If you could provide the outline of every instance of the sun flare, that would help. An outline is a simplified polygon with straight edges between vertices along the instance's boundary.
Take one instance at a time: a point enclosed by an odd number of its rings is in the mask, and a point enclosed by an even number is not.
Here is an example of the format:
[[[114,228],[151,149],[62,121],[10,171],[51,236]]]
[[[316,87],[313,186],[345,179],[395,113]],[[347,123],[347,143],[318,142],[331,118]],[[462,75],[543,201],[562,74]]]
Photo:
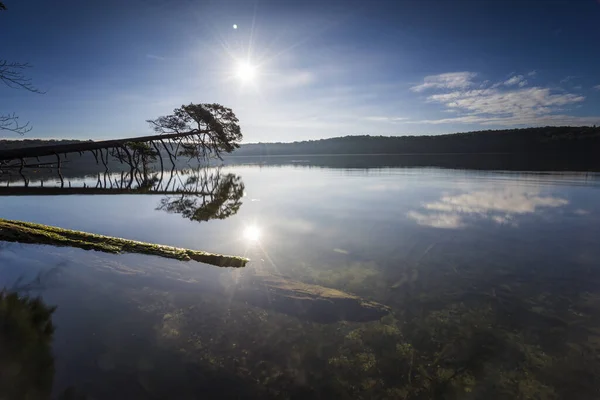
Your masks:
[[[240,62],[237,67],[236,74],[238,79],[245,83],[253,82],[256,77],[257,72],[256,67],[247,62]]]
[[[243,235],[246,240],[252,242],[256,242],[260,239],[261,233],[260,229],[256,226],[255,225],[251,225],[246,227],[243,232]]]

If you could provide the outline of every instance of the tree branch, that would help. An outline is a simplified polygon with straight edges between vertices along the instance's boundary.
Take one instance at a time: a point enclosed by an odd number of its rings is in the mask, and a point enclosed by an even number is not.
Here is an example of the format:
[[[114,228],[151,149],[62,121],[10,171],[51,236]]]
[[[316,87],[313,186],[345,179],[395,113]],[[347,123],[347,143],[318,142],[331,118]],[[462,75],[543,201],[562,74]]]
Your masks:
[[[28,132],[32,129],[28,122],[23,125],[20,124],[18,120],[19,118],[16,114],[12,114],[4,115],[0,115],[0,130],[4,130],[14,132],[22,135]]]
[[[32,85],[31,78],[27,78],[22,71],[32,66],[27,63],[11,62],[4,60],[0,60],[0,81],[12,88],[20,89],[24,89],[31,92],[41,94],[45,93]]]

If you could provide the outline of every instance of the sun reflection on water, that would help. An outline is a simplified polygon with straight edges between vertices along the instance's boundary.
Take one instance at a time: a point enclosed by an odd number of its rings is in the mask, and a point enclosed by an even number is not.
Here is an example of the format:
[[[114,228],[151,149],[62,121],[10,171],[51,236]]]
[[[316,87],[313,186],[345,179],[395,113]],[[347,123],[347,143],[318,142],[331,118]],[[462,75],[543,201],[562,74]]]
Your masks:
[[[249,225],[244,228],[243,235],[246,240],[250,242],[258,242],[261,236],[261,231],[259,227],[255,225]]]

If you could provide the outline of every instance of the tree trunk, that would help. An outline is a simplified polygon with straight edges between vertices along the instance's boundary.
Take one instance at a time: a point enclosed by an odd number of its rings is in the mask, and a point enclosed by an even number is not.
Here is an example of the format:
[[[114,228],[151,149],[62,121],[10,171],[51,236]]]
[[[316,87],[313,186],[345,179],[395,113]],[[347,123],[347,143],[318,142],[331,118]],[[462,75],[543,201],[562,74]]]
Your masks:
[[[47,156],[58,154],[89,151],[112,148],[119,148],[124,146],[129,143],[145,143],[155,141],[161,141],[184,138],[204,133],[200,131],[195,131],[191,132],[155,135],[129,138],[99,141],[85,141],[77,143],[31,147],[4,150],[0,150],[0,161],[16,160],[26,158],[31,158]]]

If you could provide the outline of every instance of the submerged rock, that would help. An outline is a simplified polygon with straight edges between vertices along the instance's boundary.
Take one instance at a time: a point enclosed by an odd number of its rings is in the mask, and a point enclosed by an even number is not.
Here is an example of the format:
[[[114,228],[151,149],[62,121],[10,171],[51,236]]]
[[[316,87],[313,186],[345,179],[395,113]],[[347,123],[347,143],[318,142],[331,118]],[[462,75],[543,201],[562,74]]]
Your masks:
[[[234,292],[234,299],[267,309],[272,309],[277,311],[322,323],[329,323],[343,320],[348,321],[366,322],[379,319],[390,313],[389,307],[339,290],[288,279],[282,276],[267,274],[260,274],[244,273],[236,286]]]

